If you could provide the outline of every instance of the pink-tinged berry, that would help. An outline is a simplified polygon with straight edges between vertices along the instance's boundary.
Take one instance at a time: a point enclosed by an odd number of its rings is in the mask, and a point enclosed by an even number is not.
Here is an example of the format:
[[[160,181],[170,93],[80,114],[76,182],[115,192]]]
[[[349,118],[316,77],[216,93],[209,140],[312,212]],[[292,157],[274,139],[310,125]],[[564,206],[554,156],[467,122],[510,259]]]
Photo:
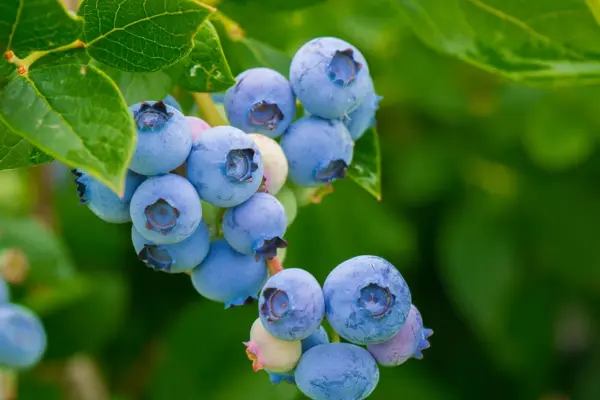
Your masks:
[[[293,341],[286,341],[275,338],[264,328],[260,319],[256,319],[252,326],[250,333],[250,341],[244,343],[248,357],[252,362],[252,367],[255,372],[263,369],[269,372],[281,373],[288,372],[294,369],[300,358],[302,350],[301,342],[299,340]]]
[[[423,357],[422,350],[429,348],[430,344],[427,338],[434,334],[432,330],[423,327],[423,323],[421,315],[415,306],[411,305],[409,313],[405,323],[399,332],[389,340],[383,343],[366,345],[369,351],[382,366],[399,366],[411,358],[422,359]]]
[[[211,127],[208,123],[201,119],[193,116],[186,116],[185,118],[187,121],[189,126],[192,139],[192,146],[194,146],[202,133],[211,128]]]
[[[264,174],[266,190],[270,194],[275,195],[279,192],[287,180],[288,172],[288,161],[279,143],[273,139],[264,135],[254,133],[249,135],[255,142],[258,147],[261,154],[264,167]]]

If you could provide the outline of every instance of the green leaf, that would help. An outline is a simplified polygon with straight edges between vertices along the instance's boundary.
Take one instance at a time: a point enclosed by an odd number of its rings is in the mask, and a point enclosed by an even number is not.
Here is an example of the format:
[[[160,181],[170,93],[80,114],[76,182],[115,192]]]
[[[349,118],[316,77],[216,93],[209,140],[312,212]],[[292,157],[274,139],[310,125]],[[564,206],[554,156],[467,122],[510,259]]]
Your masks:
[[[180,86],[187,90],[198,92],[218,92],[223,91],[235,84],[235,80],[232,74],[226,59],[217,33],[213,25],[210,21],[206,21],[201,27],[194,40],[194,47],[191,53],[175,67],[181,71],[179,82]]]
[[[92,66],[72,64],[66,65],[54,65],[32,70],[26,75],[18,76],[9,83],[0,97],[0,119],[11,131],[24,137],[48,154],[74,168],[81,168],[118,193],[124,190],[124,176],[135,145],[135,126],[124,99],[114,84],[103,72]]]
[[[88,51],[93,58],[105,64],[125,71],[140,72],[152,72],[171,66],[191,52],[193,45],[193,38],[199,27],[215,9],[193,0],[124,0],[120,2],[103,0],[86,3],[83,12],[85,20],[85,35]]]
[[[40,284],[30,288],[21,303],[33,311],[38,315],[43,317],[61,309],[85,297],[92,289],[93,282],[83,276],[79,275],[72,278],[52,284]]]
[[[600,81],[600,31],[594,14],[598,15],[595,1],[562,2],[558,0],[524,2],[517,0],[400,0],[401,7],[414,31],[428,45],[469,62],[484,69],[518,81],[534,84],[586,84]]]
[[[35,50],[44,50],[53,49],[70,43],[78,39],[81,35],[83,26],[82,19],[70,14],[60,0],[4,0],[0,5],[0,53],[10,50],[14,51],[17,55],[22,57]]]
[[[234,44],[235,54],[235,59],[240,65],[241,70],[244,70],[256,67],[265,67],[273,69],[277,71],[286,77],[289,75],[289,70],[291,62],[291,57],[279,50],[269,45],[252,38],[244,37]]]
[[[163,99],[171,90],[173,86],[173,80],[169,74],[165,71],[160,71],[145,73],[138,73],[121,71],[111,67],[101,66],[102,70],[108,74],[115,82],[121,91],[128,105],[132,105],[139,102],[151,100],[156,101]]]
[[[29,265],[30,271],[26,281],[29,285],[39,283],[50,284],[72,278],[74,271],[74,267],[63,245],[57,237],[39,222],[31,218],[24,218],[0,216],[0,250],[4,255],[8,251],[19,251],[25,256],[24,261]]]
[[[76,302],[72,302],[43,316],[43,322],[49,338],[59,338],[59,340],[50,340],[45,357],[52,359],[65,358],[75,353],[97,351],[109,341],[115,337],[124,320],[128,295],[128,287],[122,276],[115,274],[91,274],[82,276],[87,282],[82,284],[85,289]]]
[[[52,157],[44,153],[24,138],[10,131],[5,125],[0,122],[0,169],[12,169],[37,165],[53,161]]]
[[[353,159],[347,173],[349,177],[368,192],[379,200],[381,200],[381,156],[379,140],[379,136],[375,127],[371,127],[355,144]]]
[[[284,1],[278,0],[262,0],[258,2],[254,0],[231,0],[231,2],[237,5],[254,7],[267,8],[271,11],[287,10],[291,10],[303,8],[308,7],[319,4],[324,2],[326,0],[288,0]]]

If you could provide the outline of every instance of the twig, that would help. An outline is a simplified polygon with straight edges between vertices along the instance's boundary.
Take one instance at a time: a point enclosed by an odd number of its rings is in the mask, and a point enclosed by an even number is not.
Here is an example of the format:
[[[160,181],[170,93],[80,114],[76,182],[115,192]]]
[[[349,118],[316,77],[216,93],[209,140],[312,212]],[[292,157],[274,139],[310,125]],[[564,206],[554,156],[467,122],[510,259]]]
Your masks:
[[[202,117],[211,127],[220,126],[224,126],[228,125],[226,121],[222,118],[214,102],[208,93],[191,93],[200,111]]]

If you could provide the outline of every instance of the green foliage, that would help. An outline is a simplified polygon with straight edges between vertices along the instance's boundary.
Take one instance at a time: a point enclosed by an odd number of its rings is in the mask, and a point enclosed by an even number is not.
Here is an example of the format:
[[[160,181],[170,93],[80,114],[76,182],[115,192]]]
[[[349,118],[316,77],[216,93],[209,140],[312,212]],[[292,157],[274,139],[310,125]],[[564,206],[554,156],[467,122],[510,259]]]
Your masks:
[[[74,274],[74,267],[61,241],[39,222],[29,217],[16,217],[0,215],[0,224],[2,231],[0,238],[0,258],[2,254],[6,256],[15,251],[24,256],[16,259],[19,263],[23,262],[23,266],[29,270],[27,278],[28,284],[38,284],[51,285],[69,278]],[[9,260],[13,257],[3,259],[10,264]]]
[[[33,69],[26,75],[18,76],[9,83],[0,97],[0,119],[9,130],[21,135],[57,159],[75,168],[82,167],[92,175],[102,180],[116,192],[123,192],[123,177],[128,163],[133,152],[135,128],[123,97],[107,76],[95,67],[75,64],[65,64]]]
[[[348,176],[375,197],[381,201],[381,157],[379,145],[379,136],[375,127],[372,127],[357,141],[354,150],[353,161],[348,171]]]
[[[211,21],[206,21],[200,28],[194,40],[194,47],[189,55],[180,62],[176,68],[180,75],[178,80],[181,87],[187,90],[198,92],[218,92],[223,91],[235,84],[235,80],[231,73],[226,59],[216,30]]]
[[[514,0],[399,0],[411,26],[423,41],[434,47],[485,69],[525,83],[544,85],[597,83],[600,72],[600,62],[598,42],[600,35],[597,28],[600,15],[598,4],[595,0],[572,2],[562,2],[557,0],[524,2]]]
[[[53,49],[70,43],[81,35],[83,26],[82,20],[69,14],[59,0],[44,0],[40,1],[26,0],[7,0],[0,3],[0,53],[11,50],[21,57],[33,51]],[[41,23],[41,15],[47,23]]]
[[[119,3],[109,1],[87,2],[83,11],[85,22],[85,35],[88,51],[92,57],[105,64],[125,71],[140,72],[150,72],[163,69],[174,64],[189,53],[193,46],[193,38],[200,25],[210,14],[213,10],[209,7],[191,0],[174,0],[166,2],[158,0],[143,1],[127,0]]]

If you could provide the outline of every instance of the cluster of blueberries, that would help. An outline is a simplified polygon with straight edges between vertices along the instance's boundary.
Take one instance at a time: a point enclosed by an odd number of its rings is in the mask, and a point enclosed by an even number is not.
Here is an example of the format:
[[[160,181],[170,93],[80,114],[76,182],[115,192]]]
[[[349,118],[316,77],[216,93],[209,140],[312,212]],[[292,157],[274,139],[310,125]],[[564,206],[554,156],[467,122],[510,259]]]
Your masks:
[[[286,269],[269,278],[261,292],[259,300],[259,317],[251,327],[250,341],[246,342],[246,351],[255,371],[265,369],[274,384],[284,380],[296,384],[305,395],[314,400],[361,400],[371,394],[379,380],[378,364],[389,367],[401,365],[410,358],[422,359],[422,350],[429,347],[428,337],[434,332],[424,327],[420,313],[412,303],[410,290],[399,271],[384,259],[374,256],[359,256],[341,263],[329,274],[322,289],[316,279],[307,271],[300,269]],[[325,319],[337,335],[351,343],[339,343],[339,337],[331,344],[322,323]]]
[[[47,343],[45,330],[40,320],[32,311],[25,307],[10,302],[10,290],[5,280],[0,277],[0,367],[16,370],[25,369],[37,364],[42,357],[45,351]]]
[[[343,400],[364,399],[374,390],[379,377],[377,362],[387,366],[399,365],[411,357],[421,358],[421,350],[429,346],[426,338],[433,332],[423,327],[420,314],[411,303],[410,291],[400,273],[387,261],[375,256],[360,256],[344,262],[332,271],[322,288],[311,274],[301,269],[285,269],[281,266],[287,243],[282,237],[296,214],[297,201],[288,181],[295,187],[314,188],[324,186],[344,177],[353,157],[354,142],[372,125],[380,97],[376,95],[366,60],[359,50],[341,39],[324,37],[312,40],[301,47],[292,60],[289,80],[278,72],[265,68],[250,69],[236,77],[236,84],[223,95],[223,106],[230,126],[211,127],[202,119],[184,115],[174,99],[141,102],[130,107],[137,129],[136,148],[128,170],[124,195],[119,196],[81,170],[73,170],[80,199],[100,218],[113,223],[132,222],[132,242],[139,259],[156,270],[172,273],[189,273],[194,287],[203,297],[225,304],[226,308],[258,300],[259,316],[251,328],[250,341],[245,344],[255,370],[266,369],[274,383],[284,380],[293,382],[311,399]],[[336,334],[352,343],[331,343],[322,324],[325,318]],[[299,104],[304,108],[304,116],[296,118]]]

